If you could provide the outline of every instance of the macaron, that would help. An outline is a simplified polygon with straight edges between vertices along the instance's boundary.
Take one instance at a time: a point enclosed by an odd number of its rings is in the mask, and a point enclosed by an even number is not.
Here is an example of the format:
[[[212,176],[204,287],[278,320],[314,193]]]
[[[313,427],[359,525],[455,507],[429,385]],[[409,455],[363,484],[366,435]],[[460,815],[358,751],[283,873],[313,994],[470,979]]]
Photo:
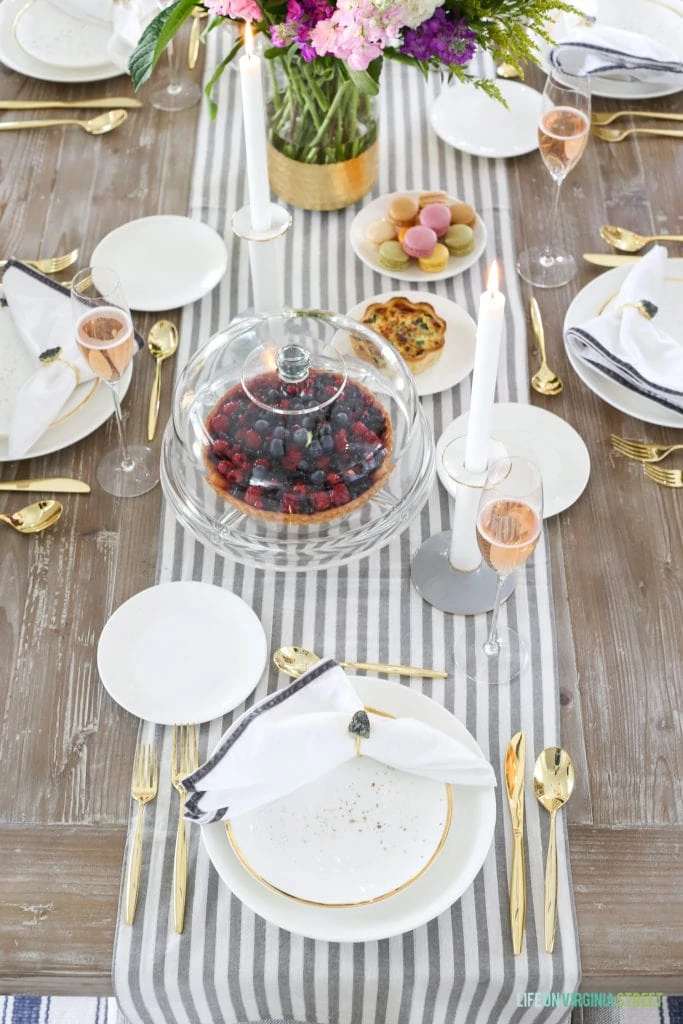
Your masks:
[[[409,257],[399,242],[395,240],[388,240],[381,244],[378,251],[377,258],[380,265],[384,268],[390,270],[401,270],[406,268],[409,263]]]
[[[392,200],[389,205],[386,216],[392,223],[399,227],[412,224],[416,219],[418,212],[418,204],[416,200],[409,196],[403,195],[398,195]]]
[[[418,200],[420,209],[432,204],[436,204],[449,205],[449,197],[446,192],[440,190],[436,191],[430,191],[421,193]]]
[[[419,267],[424,271],[431,273],[436,273],[444,270],[448,267],[449,252],[446,246],[441,243],[437,243],[432,254],[428,257],[420,258],[418,262]]]
[[[474,249],[475,243],[474,233],[470,227],[464,224],[454,224],[448,230],[443,240],[450,254],[454,256],[462,256],[468,254]]]
[[[437,203],[433,203],[426,206],[420,210],[419,219],[421,225],[430,228],[436,232],[437,236],[445,235],[451,224],[451,215],[449,207],[445,205]]]
[[[436,232],[432,229],[425,226],[418,225],[409,228],[406,232],[401,244],[408,256],[420,259],[421,258],[430,256],[433,252],[438,240]]]
[[[476,211],[470,204],[462,202],[458,202],[450,205],[451,224],[465,224],[471,227],[475,224],[476,218]]]
[[[375,246],[379,246],[384,242],[396,238],[396,226],[384,219],[380,219],[372,222],[367,227],[365,233],[365,237],[368,242]]]

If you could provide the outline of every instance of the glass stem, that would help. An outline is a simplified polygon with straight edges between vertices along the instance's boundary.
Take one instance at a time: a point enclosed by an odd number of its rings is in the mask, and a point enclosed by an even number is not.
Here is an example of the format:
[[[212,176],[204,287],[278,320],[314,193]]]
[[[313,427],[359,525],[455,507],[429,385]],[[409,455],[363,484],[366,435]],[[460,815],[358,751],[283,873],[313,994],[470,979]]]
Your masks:
[[[500,573],[497,577],[497,585],[494,605],[489,635],[482,648],[487,657],[495,657],[499,655],[500,651],[500,647],[497,632],[497,627],[499,612],[501,604],[502,591],[506,576]]]
[[[553,263],[553,250],[555,239],[555,235],[559,205],[561,188],[563,179],[561,178],[556,180],[556,187],[549,222],[548,240],[543,258],[549,263]]]
[[[119,434],[121,457],[121,468],[126,471],[131,470],[134,465],[134,461],[130,455],[125,438],[121,408],[118,393],[114,384],[109,384],[114,400],[115,415]]]

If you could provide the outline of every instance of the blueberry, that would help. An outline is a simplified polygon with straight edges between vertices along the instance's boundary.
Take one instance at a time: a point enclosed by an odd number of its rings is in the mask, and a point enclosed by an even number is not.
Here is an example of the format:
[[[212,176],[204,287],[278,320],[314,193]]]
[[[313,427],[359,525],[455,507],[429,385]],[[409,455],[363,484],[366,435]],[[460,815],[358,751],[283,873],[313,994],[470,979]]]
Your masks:
[[[333,437],[329,434],[325,434],[321,439],[321,447],[323,454],[328,454],[332,452],[334,448],[334,442]]]
[[[297,427],[293,432],[293,439],[296,446],[302,447],[306,445],[308,438],[308,434],[307,430],[302,427]]]
[[[283,457],[285,449],[283,440],[279,438],[273,438],[269,445],[269,452],[272,457],[277,458]]]
[[[332,435],[332,426],[328,423],[324,423],[320,428],[319,433],[321,436],[328,435]]]
[[[336,412],[332,418],[332,424],[335,428],[340,429],[344,428],[348,426],[350,421],[348,415],[344,412]]]
[[[252,482],[258,481],[262,481],[268,478],[269,472],[264,465],[256,465],[253,469],[251,474]]]
[[[297,465],[297,469],[302,473],[306,473],[310,469],[310,465],[309,461],[305,459],[301,459]]]
[[[325,483],[326,473],[322,470],[316,470],[311,474],[310,479],[311,484],[317,487],[321,486]]]
[[[323,450],[321,442],[313,439],[308,447],[308,451],[311,456],[315,458],[319,457],[322,454]]]
[[[265,434],[270,430],[270,425],[267,420],[263,419],[258,419],[253,425],[253,429],[257,431],[260,434]]]
[[[266,397],[267,400],[271,405],[279,403],[281,397],[279,389],[272,388],[268,390]]]
[[[315,418],[311,415],[307,415],[301,420],[301,425],[308,430],[312,429],[315,424]]]
[[[282,439],[285,437],[286,432],[284,426],[276,426],[273,431],[273,438]]]

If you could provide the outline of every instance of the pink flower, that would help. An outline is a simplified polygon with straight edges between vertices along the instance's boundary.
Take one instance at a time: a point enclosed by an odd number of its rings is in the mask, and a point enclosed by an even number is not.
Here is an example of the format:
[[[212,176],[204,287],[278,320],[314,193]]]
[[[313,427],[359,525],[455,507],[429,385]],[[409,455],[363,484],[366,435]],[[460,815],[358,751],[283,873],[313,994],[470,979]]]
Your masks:
[[[263,17],[262,11],[256,0],[205,0],[205,4],[210,14],[235,19],[242,19],[246,21],[260,21]]]
[[[382,11],[369,0],[338,0],[338,5],[331,18],[319,21],[311,35],[311,43],[319,55],[330,54],[347,62],[351,70],[365,70],[374,58],[380,57],[388,41],[397,37],[403,18],[403,8],[399,6]]]

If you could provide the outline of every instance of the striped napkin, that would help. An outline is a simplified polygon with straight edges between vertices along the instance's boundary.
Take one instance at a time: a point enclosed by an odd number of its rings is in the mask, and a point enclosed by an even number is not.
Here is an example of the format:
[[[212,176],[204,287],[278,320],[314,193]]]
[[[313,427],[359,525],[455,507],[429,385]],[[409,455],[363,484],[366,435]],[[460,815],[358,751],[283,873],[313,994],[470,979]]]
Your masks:
[[[551,63],[561,71],[576,75],[618,76],[622,78],[646,82],[671,81],[683,73],[683,65],[678,54],[667,46],[645,35],[614,27],[596,24],[591,26],[582,25],[573,29],[560,39],[550,52]]]

